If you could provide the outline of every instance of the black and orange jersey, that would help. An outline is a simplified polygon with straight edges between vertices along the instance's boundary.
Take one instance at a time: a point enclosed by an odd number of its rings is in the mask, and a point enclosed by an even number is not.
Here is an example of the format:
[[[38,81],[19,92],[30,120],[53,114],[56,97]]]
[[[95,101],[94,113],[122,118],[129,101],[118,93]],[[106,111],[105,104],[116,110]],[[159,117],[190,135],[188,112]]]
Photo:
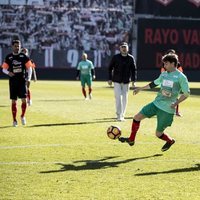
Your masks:
[[[4,69],[6,69],[10,72],[14,73],[15,75],[15,76],[11,78],[14,78],[16,79],[25,78],[26,69],[27,69],[32,66],[32,64],[29,58],[25,54],[21,53],[15,55],[15,54],[12,53],[7,55],[2,65],[3,70]]]
[[[32,68],[35,69],[36,67],[36,66],[33,60],[32,59],[30,60],[32,64]]]

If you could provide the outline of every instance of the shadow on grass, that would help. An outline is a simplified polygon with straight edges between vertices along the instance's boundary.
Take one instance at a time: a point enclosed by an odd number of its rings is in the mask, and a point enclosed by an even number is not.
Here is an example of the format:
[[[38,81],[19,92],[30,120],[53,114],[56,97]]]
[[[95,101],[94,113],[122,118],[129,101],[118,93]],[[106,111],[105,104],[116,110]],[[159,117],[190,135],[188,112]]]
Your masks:
[[[42,171],[38,173],[52,173],[70,171],[74,171],[91,170],[95,170],[108,168],[113,167],[117,167],[121,164],[123,164],[138,160],[147,159],[149,158],[162,156],[162,154],[156,154],[154,155],[143,157],[129,159],[118,161],[106,161],[112,159],[119,157],[118,156],[112,157],[106,157],[99,160],[83,160],[72,162],[75,164],[70,164],[56,163],[56,165],[60,165],[61,167],[60,169],[56,170]],[[74,165],[77,163],[84,163],[81,165]]]
[[[195,164],[195,165],[194,167],[186,168],[182,168],[176,169],[165,171],[160,172],[156,172],[140,173],[134,175],[136,176],[146,176],[153,175],[166,174],[175,173],[190,172],[199,171],[200,169],[200,164]]]
[[[78,125],[93,124],[100,123],[113,122],[117,122],[116,118],[106,118],[98,121],[88,122],[77,122],[61,123],[55,123],[43,124],[39,124],[27,126],[23,126],[26,128],[30,128],[43,127],[59,126],[71,126]],[[13,126],[11,126],[1,126],[0,129],[9,128]]]
[[[4,126],[0,127],[0,129],[9,128],[14,127],[11,125],[9,126]]]
[[[38,124],[25,127],[27,128],[37,127],[56,126],[70,126],[77,125],[92,124],[100,123],[115,122],[119,122],[115,119],[117,118],[100,118],[98,119],[94,119],[97,121],[89,122],[77,122],[61,123],[55,123],[57,124],[51,123],[52,124],[48,123],[50,124]],[[124,119],[134,119],[131,117],[127,117]]]
[[[100,123],[111,122],[116,122],[116,119],[114,118],[108,118],[107,120],[103,120],[90,122],[74,122],[64,123],[60,123],[52,124],[54,123],[48,124],[40,124],[29,126],[27,126],[27,128],[40,127],[44,127],[49,126],[47,127],[54,126],[68,126],[72,125],[70,126],[77,125],[92,124]]]

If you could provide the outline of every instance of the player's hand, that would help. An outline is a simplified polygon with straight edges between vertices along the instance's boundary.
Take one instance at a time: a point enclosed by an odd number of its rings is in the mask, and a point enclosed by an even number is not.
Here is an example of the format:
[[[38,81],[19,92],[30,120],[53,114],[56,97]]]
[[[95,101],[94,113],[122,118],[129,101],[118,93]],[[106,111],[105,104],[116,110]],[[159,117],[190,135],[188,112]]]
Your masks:
[[[96,76],[94,74],[92,78],[93,78],[94,81],[96,78]]]
[[[179,103],[175,102],[171,104],[171,108],[174,109],[175,109],[178,104]]]
[[[10,77],[12,77],[16,75],[12,72],[9,72],[8,75]]]
[[[79,77],[77,75],[76,80],[79,80]]]
[[[133,90],[133,95],[134,95],[138,94],[141,89],[140,87],[135,87]]]
[[[108,85],[112,86],[110,85],[112,85],[112,81],[110,80],[108,80]]]

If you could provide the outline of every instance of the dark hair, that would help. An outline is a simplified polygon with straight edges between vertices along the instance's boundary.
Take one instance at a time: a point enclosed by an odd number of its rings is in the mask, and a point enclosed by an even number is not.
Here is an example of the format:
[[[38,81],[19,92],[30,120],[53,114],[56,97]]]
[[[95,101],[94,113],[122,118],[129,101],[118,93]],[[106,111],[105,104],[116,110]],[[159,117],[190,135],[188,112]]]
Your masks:
[[[176,51],[173,49],[169,49],[166,51],[166,55],[167,54],[171,53],[176,54]]]
[[[14,40],[12,40],[12,45],[17,44],[21,44],[20,40],[16,39]]]
[[[167,54],[162,57],[162,62],[168,62],[173,63],[173,61],[176,67],[178,63],[178,56],[176,54],[170,53],[171,54]]]

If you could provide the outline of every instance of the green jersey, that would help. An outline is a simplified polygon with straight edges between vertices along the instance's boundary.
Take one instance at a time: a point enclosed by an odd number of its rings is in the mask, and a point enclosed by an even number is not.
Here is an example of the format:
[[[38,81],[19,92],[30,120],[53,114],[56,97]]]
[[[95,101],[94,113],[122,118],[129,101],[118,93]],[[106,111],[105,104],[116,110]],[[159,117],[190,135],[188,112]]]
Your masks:
[[[79,62],[77,69],[80,70],[81,75],[91,75],[91,69],[94,69],[93,63],[89,60],[84,60],[86,61],[82,60],[84,61]]]
[[[166,72],[161,73],[159,77],[155,80],[154,79],[154,84],[159,85],[160,85],[160,90],[157,95],[157,96],[153,102],[155,106],[156,106],[160,109],[168,113],[169,113],[173,114],[175,111],[176,110],[171,108],[171,104],[175,102],[181,92],[183,92],[183,94],[188,94],[191,92],[190,91],[187,78],[183,73],[178,70],[171,72],[164,71]]]

